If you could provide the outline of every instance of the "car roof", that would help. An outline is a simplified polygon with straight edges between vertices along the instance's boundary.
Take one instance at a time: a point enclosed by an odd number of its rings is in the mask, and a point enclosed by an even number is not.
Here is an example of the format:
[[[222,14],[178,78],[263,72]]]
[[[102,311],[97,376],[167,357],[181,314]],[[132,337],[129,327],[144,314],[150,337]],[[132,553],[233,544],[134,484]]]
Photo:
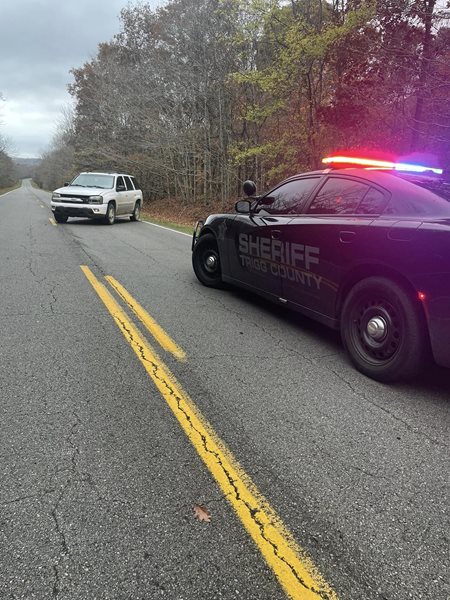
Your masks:
[[[401,172],[374,169],[356,168],[348,168],[332,169],[326,169],[297,174],[285,180],[288,181],[306,176],[321,176],[326,175],[343,176],[347,175],[364,179],[371,183],[384,187],[390,192],[395,195],[399,194],[416,193],[421,190],[428,191],[420,185],[421,179],[417,177],[417,183],[412,175],[405,178]]]
[[[121,175],[121,176],[125,175],[129,177],[133,177],[130,174],[121,172],[82,172],[79,174],[83,174],[102,175]]]

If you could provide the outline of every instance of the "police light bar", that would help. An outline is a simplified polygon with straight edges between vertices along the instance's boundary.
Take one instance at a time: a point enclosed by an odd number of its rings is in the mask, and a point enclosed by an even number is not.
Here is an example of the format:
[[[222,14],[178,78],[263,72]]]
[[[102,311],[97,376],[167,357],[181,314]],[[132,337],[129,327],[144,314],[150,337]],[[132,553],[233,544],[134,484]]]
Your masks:
[[[363,158],[344,156],[330,156],[322,159],[322,163],[331,165],[335,164],[360,166],[366,168],[385,169],[406,172],[424,173],[429,172],[439,175],[443,175],[443,169],[420,165],[405,163],[398,163],[390,161],[378,160],[367,158]]]

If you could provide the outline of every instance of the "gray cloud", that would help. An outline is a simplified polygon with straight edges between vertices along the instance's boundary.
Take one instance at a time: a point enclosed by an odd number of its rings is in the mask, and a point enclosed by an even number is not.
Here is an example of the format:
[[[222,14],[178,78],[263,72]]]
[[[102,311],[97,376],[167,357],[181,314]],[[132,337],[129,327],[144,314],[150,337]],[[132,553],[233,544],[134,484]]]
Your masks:
[[[96,55],[98,43],[109,41],[120,28],[119,14],[122,8],[127,5],[127,0],[71,0],[64,2],[60,0],[3,0],[1,10],[0,61],[0,90],[6,101],[0,104],[0,133],[11,140],[11,153],[20,156],[38,156],[48,145],[53,135],[62,108],[71,101],[66,87],[71,80],[70,69],[79,67]],[[148,3],[155,6],[164,4],[163,0],[153,0]]]

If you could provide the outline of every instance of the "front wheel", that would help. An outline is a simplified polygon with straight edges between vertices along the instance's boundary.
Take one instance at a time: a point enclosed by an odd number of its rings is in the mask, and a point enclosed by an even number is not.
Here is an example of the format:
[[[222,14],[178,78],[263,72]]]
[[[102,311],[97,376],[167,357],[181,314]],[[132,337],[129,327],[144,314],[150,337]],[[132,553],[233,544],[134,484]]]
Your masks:
[[[196,275],[200,282],[206,286],[211,287],[222,287],[222,282],[220,257],[216,240],[213,234],[205,234],[199,238],[194,248],[192,258],[193,268]]]
[[[54,213],[54,217],[56,222],[62,224],[67,222],[68,218],[68,216],[56,213]]]
[[[393,281],[376,277],[371,277],[361,281],[352,288],[344,303],[341,319],[341,334],[344,345],[357,369],[371,378],[384,382],[408,378],[418,373],[423,367],[429,355],[428,342],[423,316],[418,305],[404,289]]]
[[[112,225],[114,224],[116,211],[115,206],[113,202],[109,202],[105,218],[105,223],[108,225]]]

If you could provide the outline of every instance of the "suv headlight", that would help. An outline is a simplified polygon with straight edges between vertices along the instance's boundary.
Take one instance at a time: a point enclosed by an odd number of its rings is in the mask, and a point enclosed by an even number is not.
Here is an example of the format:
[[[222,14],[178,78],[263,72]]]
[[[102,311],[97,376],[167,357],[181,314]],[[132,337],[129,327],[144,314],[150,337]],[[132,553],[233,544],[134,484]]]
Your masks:
[[[59,201],[61,197],[62,196],[58,193],[54,192],[52,195],[52,201]]]
[[[92,195],[94,196],[89,196],[88,200],[90,204],[91,203],[99,204],[103,203],[103,197],[100,195]]]

